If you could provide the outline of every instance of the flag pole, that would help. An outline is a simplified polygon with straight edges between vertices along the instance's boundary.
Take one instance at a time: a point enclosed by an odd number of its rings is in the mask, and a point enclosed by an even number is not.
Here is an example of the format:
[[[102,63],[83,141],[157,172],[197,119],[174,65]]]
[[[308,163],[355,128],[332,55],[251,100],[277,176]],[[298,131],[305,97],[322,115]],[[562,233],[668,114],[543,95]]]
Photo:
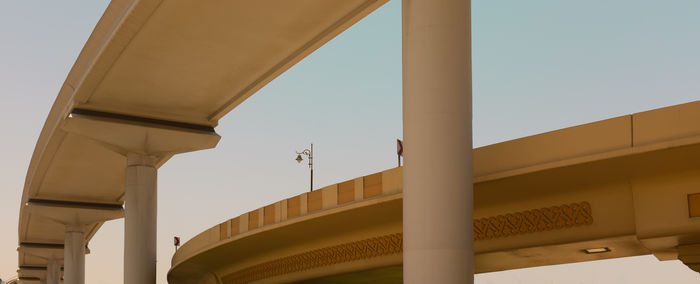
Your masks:
[[[397,149],[398,167],[402,166],[401,165],[401,158],[403,151],[403,144],[401,140],[399,139],[397,139]]]

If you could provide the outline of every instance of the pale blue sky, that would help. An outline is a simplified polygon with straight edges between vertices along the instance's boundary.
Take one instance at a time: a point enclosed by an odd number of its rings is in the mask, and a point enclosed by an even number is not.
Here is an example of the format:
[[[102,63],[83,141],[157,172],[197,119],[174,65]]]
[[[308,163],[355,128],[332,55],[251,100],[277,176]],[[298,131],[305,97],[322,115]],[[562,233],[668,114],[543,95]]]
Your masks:
[[[395,139],[401,136],[401,52],[400,1],[393,0],[278,78],[221,120],[217,131],[223,138],[216,149],[180,155],[168,162],[159,172],[158,279],[163,284],[173,250],[171,244],[173,234],[186,240],[223,220],[304,191],[308,188],[308,168],[293,161],[295,153],[314,141],[316,188],[395,166]],[[505,1],[472,0],[473,54],[474,145],[481,146],[529,135],[631,113],[700,99],[700,0],[650,1],[646,0],[586,1],[555,0]],[[0,128],[3,134],[0,150],[0,229],[0,279],[13,275],[16,268],[17,216],[26,171],[37,138],[53,100],[79,52],[105,8],[107,1],[60,1],[0,0]],[[650,256],[519,270],[477,275],[478,283],[700,283],[700,276],[677,262],[659,262]],[[90,244],[92,254],[87,256],[87,283],[112,284],[122,283],[123,221],[108,221]]]

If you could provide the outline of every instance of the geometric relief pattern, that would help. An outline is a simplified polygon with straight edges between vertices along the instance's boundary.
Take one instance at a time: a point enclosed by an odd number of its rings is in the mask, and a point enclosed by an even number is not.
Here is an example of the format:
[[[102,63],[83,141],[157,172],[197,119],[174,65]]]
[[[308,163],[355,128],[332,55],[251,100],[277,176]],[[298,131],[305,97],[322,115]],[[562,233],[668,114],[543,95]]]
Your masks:
[[[592,224],[593,220],[590,203],[586,202],[577,203],[525,211],[502,215],[487,217],[474,220],[474,241],[485,240],[516,235],[567,228],[575,226],[588,225]]]
[[[396,254],[402,252],[402,233],[387,235],[318,249],[307,252],[281,258],[266,262],[246,268],[223,277],[223,283],[229,284],[240,283],[246,283],[280,275],[346,262],[370,258],[380,256]]]

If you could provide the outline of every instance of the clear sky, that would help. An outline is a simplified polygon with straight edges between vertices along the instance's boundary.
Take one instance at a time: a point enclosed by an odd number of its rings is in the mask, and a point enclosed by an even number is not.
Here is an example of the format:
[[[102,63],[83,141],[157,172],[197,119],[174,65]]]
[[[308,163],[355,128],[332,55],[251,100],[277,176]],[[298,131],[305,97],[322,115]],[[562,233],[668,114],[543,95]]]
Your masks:
[[[216,130],[223,138],[216,149],[176,156],[159,170],[158,283],[164,283],[173,251],[172,236],[177,235],[186,240],[217,223],[259,207],[308,190],[308,167],[295,163],[295,152],[315,143],[315,187],[332,184],[395,166],[395,139],[402,137],[401,106],[401,48],[400,1],[393,0],[289,70],[222,119]],[[700,0],[622,0],[610,1],[532,0],[472,1],[473,59],[474,143],[477,147],[529,135],[608,118],[700,99]],[[17,267],[17,226],[20,198],[28,165],[41,128],[60,87],[93,28],[106,7],[107,0],[75,1],[0,0],[0,191],[0,279],[14,275]],[[700,283],[700,276],[677,261],[658,262],[653,256],[628,258],[476,275],[477,283]],[[122,284],[123,220],[107,222],[90,243],[92,254],[87,256],[87,283]]]

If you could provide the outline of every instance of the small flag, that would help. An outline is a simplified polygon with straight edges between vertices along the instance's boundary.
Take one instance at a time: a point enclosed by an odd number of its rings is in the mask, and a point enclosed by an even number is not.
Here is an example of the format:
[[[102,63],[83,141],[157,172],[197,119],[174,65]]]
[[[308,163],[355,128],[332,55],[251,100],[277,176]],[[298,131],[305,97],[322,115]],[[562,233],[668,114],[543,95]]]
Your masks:
[[[397,155],[402,156],[403,152],[403,144],[401,140],[399,139],[397,139]]]
[[[179,246],[180,244],[180,238],[176,236],[174,238],[174,244],[175,246]]]

